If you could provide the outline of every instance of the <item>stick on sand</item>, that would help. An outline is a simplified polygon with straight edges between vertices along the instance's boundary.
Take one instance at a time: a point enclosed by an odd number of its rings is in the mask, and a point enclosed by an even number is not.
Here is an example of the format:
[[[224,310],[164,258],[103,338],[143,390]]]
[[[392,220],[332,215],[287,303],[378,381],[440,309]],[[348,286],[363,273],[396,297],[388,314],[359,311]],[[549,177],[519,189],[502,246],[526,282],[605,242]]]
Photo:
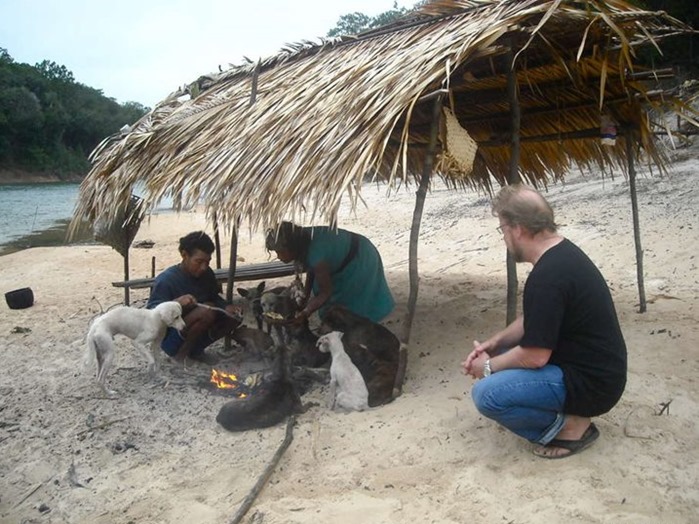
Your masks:
[[[224,309],[206,304],[201,303],[197,303],[195,306],[204,308],[221,312],[228,316],[237,320],[241,319],[240,318],[240,315],[238,315],[230,313]]]
[[[229,524],[238,524],[246,514],[265,485],[285,451],[293,440],[293,427],[295,423],[295,416],[291,415],[287,422],[285,437],[274,455],[262,474],[261,474],[256,483],[244,500],[233,518]]]

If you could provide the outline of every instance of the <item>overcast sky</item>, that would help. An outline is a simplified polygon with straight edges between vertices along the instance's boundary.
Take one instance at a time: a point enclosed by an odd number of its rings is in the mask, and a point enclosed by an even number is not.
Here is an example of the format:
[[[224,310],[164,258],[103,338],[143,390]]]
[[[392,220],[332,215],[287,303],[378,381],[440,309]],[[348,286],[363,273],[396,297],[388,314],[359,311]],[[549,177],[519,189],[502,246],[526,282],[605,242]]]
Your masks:
[[[285,44],[324,36],[344,13],[359,12],[373,16],[392,8],[393,0],[144,0],[0,0],[0,47],[6,49],[15,61],[33,65],[46,59],[68,67],[76,81],[97,89],[120,102],[135,101],[151,107],[180,86],[228,64],[241,64],[244,56],[254,60],[274,54]],[[416,1],[398,0],[398,6],[411,7]]]

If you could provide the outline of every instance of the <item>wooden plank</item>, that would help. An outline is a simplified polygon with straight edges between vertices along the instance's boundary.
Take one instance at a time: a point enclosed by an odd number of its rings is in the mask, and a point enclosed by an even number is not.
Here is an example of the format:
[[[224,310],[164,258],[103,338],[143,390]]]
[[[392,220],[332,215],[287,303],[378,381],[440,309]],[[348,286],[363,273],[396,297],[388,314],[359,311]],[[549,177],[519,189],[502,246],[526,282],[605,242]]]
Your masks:
[[[249,281],[276,278],[295,274],[295,268],[293,263],[285,263],[278,261],[266,262],[268,263],[251,264],[238,267],[235,274],[235,281]],[[144,278],[142,279],[134,279],[127,281],[112,282],[113,287],[124,287],[132,289],[151,288],[154,282],[154,278]],[[216,277],[219,282],[226,282],[228,279],[228,267],[214,270]]]

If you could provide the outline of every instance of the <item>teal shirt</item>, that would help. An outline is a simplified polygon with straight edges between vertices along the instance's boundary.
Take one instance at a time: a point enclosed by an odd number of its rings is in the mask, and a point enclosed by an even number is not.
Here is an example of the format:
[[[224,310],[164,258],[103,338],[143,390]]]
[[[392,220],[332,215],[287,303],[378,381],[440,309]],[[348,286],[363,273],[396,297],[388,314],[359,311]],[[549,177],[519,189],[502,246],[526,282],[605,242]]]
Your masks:
[[[367,238],[359,235],[359,244],[356,256],[342,271],[338,271],[349,251],[351,242],[351,233],[345,230],[322,226],[305,229],[311,232],[312,238],[307,252],[306,263],[307,267],[312,268],[325,261],[330,268],[332,285],[332,295],[319,312],[322,317],[328,306],[336,304],[343,305],[356,314],[368,318],[374,322],[378,322],[384,318],[393,310],[395,303],[385,278],[381,257],[376,248]],[[314,294],[319,294],[318,284],[314,281],[313,290]]]

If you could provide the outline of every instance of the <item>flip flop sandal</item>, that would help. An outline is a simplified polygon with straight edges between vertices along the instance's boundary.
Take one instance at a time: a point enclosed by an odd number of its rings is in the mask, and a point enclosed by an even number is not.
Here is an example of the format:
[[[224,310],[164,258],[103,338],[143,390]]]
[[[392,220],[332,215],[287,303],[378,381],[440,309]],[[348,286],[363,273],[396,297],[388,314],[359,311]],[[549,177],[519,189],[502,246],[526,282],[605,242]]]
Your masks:
[[[579,440],[567,440],[553,439],[538,452],[535,449],[534,454],[538,457],[548,459],[559,459],[568,457],[576,454],[582,451],[591,445],[599,436],[599,432],[594,423],[591,423]],[[554,455],[547,455],[542,452],[548,448],[560,448],[568,450],[570,452]]]

